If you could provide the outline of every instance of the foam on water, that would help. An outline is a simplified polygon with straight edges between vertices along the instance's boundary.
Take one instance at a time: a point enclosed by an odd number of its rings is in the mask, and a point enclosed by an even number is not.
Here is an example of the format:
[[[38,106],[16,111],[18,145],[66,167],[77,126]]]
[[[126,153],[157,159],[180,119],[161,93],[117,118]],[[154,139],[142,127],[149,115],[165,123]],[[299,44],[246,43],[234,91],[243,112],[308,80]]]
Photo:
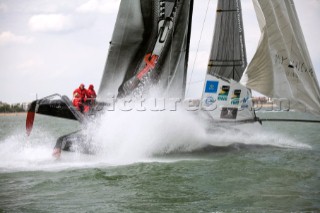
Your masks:
[[[155,155],[176,152],[191,152],[209,146],[228,146],[235,143],[250,145],[267,145],[288,148],[311,149],[309,145],[300,143],[283,135],[265,131],[259,123],[243,125],[240,129],[225,129],[224,131],[220,128],[209,133],[206,131],[207,127],[198,119],[185,111],[177,112],[164,111],[160,112],[150,112],[141,113],[137,112],[115,112],[107,113],[102,120],[104,121],[94,128],[98,130],[94,138],[95,144],[99,144],[100,148],[99,154],[110,157],[110,160],[142,159],[144,157],[151,157]]]
[[[13,134],[0,142],[0,172],[10,171],[59,170],[74,168],[82,168],[100,166],[107,166],[129,164],[137,162],[141,162],[158,161],[155,156],[163,155],[171,153],[190,152],[209,146],[228,146],[232,144],[261,145],[268,145],[286,148],[307,149],[312,149],[309,145],[303,144],[278,133],[266,131],[258,124],[250,124],[242,126],[241,131],[232,129],[223,132],[220,128],[207,133],[206,126],[193,116],[183,110],[182,112],[160,111],[156,112],[150,111],[139,112],[116,111],[112,112],[108,112],[95,122],[88,124],[87,133],[92,135],[92,141],[88,142],[94,147],[96,154],[92,155],[83,154],[78,152],[71,153],[63,152],[60,160],[56,160],[51,156],[56,139],[46,130],[35,130],[29,139],[22,133]]]
[[[7,170],[15,169],[22,170],[25,168],[29,169],[32,167],[36,166],[40,163],[44,163],[50,160],[49,148],[49,144],[44,142],[50,140],[48,135],[42,134],[39,132],[37,132],[38,135],[35,139],[34,137],[29,139],[23,134],[20,133],[12,135],[0,143],[0,166],[1,170]],[[38,143],[41,138],[44,143]]]

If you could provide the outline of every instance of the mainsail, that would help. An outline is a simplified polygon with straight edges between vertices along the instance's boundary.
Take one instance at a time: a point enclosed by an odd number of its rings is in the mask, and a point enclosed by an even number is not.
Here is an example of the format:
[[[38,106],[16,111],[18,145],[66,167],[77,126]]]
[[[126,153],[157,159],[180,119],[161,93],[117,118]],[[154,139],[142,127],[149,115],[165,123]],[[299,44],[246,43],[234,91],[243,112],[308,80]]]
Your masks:
[[[120,6],[115,27],[109,49],[108,57],[99,89],[99,95],[102,100],[119,95],[122,97],[126,95],[126,87],[135,80],[137,85],[130,85],[133,91],[137,87],[142,88],[142,94],[147,93],[148,87],[144,87],[150,80],[153,85],[157,85],[157,89],[162,91],[161,97],[171,97],[180,98],[184,97],[188,57],[188,52],[190,36],[190,28],[193,0],[126,0],[122,0]],[[142,71],[147,73],[142,73],[145,77],[140,74]],[[130,80],[136,76],[138,78]]]
[[[214,34],[211,51],[210,58],[208,66],[208,73],[214,76],[223,78],[224,79],[232,79],[236,81],[239,81],[247,64],[246,56],[245,43],[242,19],[241,9],[241,5],[240,0],[235,0],[227,1],[219,0],[218,2],[215,26]]]
[[[219,0],[218,2],[216,20],[213,39],[208,67],[202,98],[203,103],[203,108],[209,110],[209,114],[214,120],[221,121],[242,121],[255,120],[255,115],[252,109],[249,101],[251,98],[251,92],[245,87],[238,82],[240,79],[247,65],[245,45],[243,24],[242,19],[241,4],[240,0]]]
[[[241,81],[248,87],[257,91],[269,97],[286,99],[290,104],[290,109],[315,113],[320,114],[320,91],[315,72],[307,48],[302,31],[295,8],[293,0],[274,0],[270,1],[260,0],[253,0],[254,5],[262,34],[258,48]]]

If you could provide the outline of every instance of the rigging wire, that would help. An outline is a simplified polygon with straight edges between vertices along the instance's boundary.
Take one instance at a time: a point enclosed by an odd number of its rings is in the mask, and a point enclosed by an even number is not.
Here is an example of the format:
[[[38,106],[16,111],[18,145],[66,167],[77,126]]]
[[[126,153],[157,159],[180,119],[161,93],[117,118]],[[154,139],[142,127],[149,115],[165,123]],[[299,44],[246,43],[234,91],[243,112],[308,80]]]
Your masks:
[[[188,95],[189,87],[190,89],[191,80],[193,75],[194,69],[198,54],[200,43],[201,41],[204,28],[207,17],[208,10],[209,6],[211,0],[208,0],[207,7],[205,14],[204,20],[203,22],[201,31],[199,41],[198,41],[196,54],[193,65],[191,72],[190,80],[189,81],[187,85],[188,85],[186,93],[186,95]]]

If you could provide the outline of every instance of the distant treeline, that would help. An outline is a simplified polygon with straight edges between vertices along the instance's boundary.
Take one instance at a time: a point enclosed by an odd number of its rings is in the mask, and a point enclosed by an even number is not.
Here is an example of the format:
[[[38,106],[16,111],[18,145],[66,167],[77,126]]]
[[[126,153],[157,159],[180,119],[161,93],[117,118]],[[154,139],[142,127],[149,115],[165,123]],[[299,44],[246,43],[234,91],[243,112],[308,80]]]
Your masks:
[[[22,104],[12,104],[12,105],[5,103],[0,102],[0,113],[5,113],[20,112],[25,112],[25,111]]]

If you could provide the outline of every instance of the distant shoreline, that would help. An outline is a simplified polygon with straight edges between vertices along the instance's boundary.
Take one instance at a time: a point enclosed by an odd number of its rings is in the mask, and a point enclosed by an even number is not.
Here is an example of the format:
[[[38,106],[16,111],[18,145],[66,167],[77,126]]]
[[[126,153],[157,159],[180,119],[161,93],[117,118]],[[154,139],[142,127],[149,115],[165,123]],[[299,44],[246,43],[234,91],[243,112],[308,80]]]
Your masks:
[[[0,113],[0,116],[18,116],[25,115],[28,113],[26,112],[10,112],[8,113]]]

